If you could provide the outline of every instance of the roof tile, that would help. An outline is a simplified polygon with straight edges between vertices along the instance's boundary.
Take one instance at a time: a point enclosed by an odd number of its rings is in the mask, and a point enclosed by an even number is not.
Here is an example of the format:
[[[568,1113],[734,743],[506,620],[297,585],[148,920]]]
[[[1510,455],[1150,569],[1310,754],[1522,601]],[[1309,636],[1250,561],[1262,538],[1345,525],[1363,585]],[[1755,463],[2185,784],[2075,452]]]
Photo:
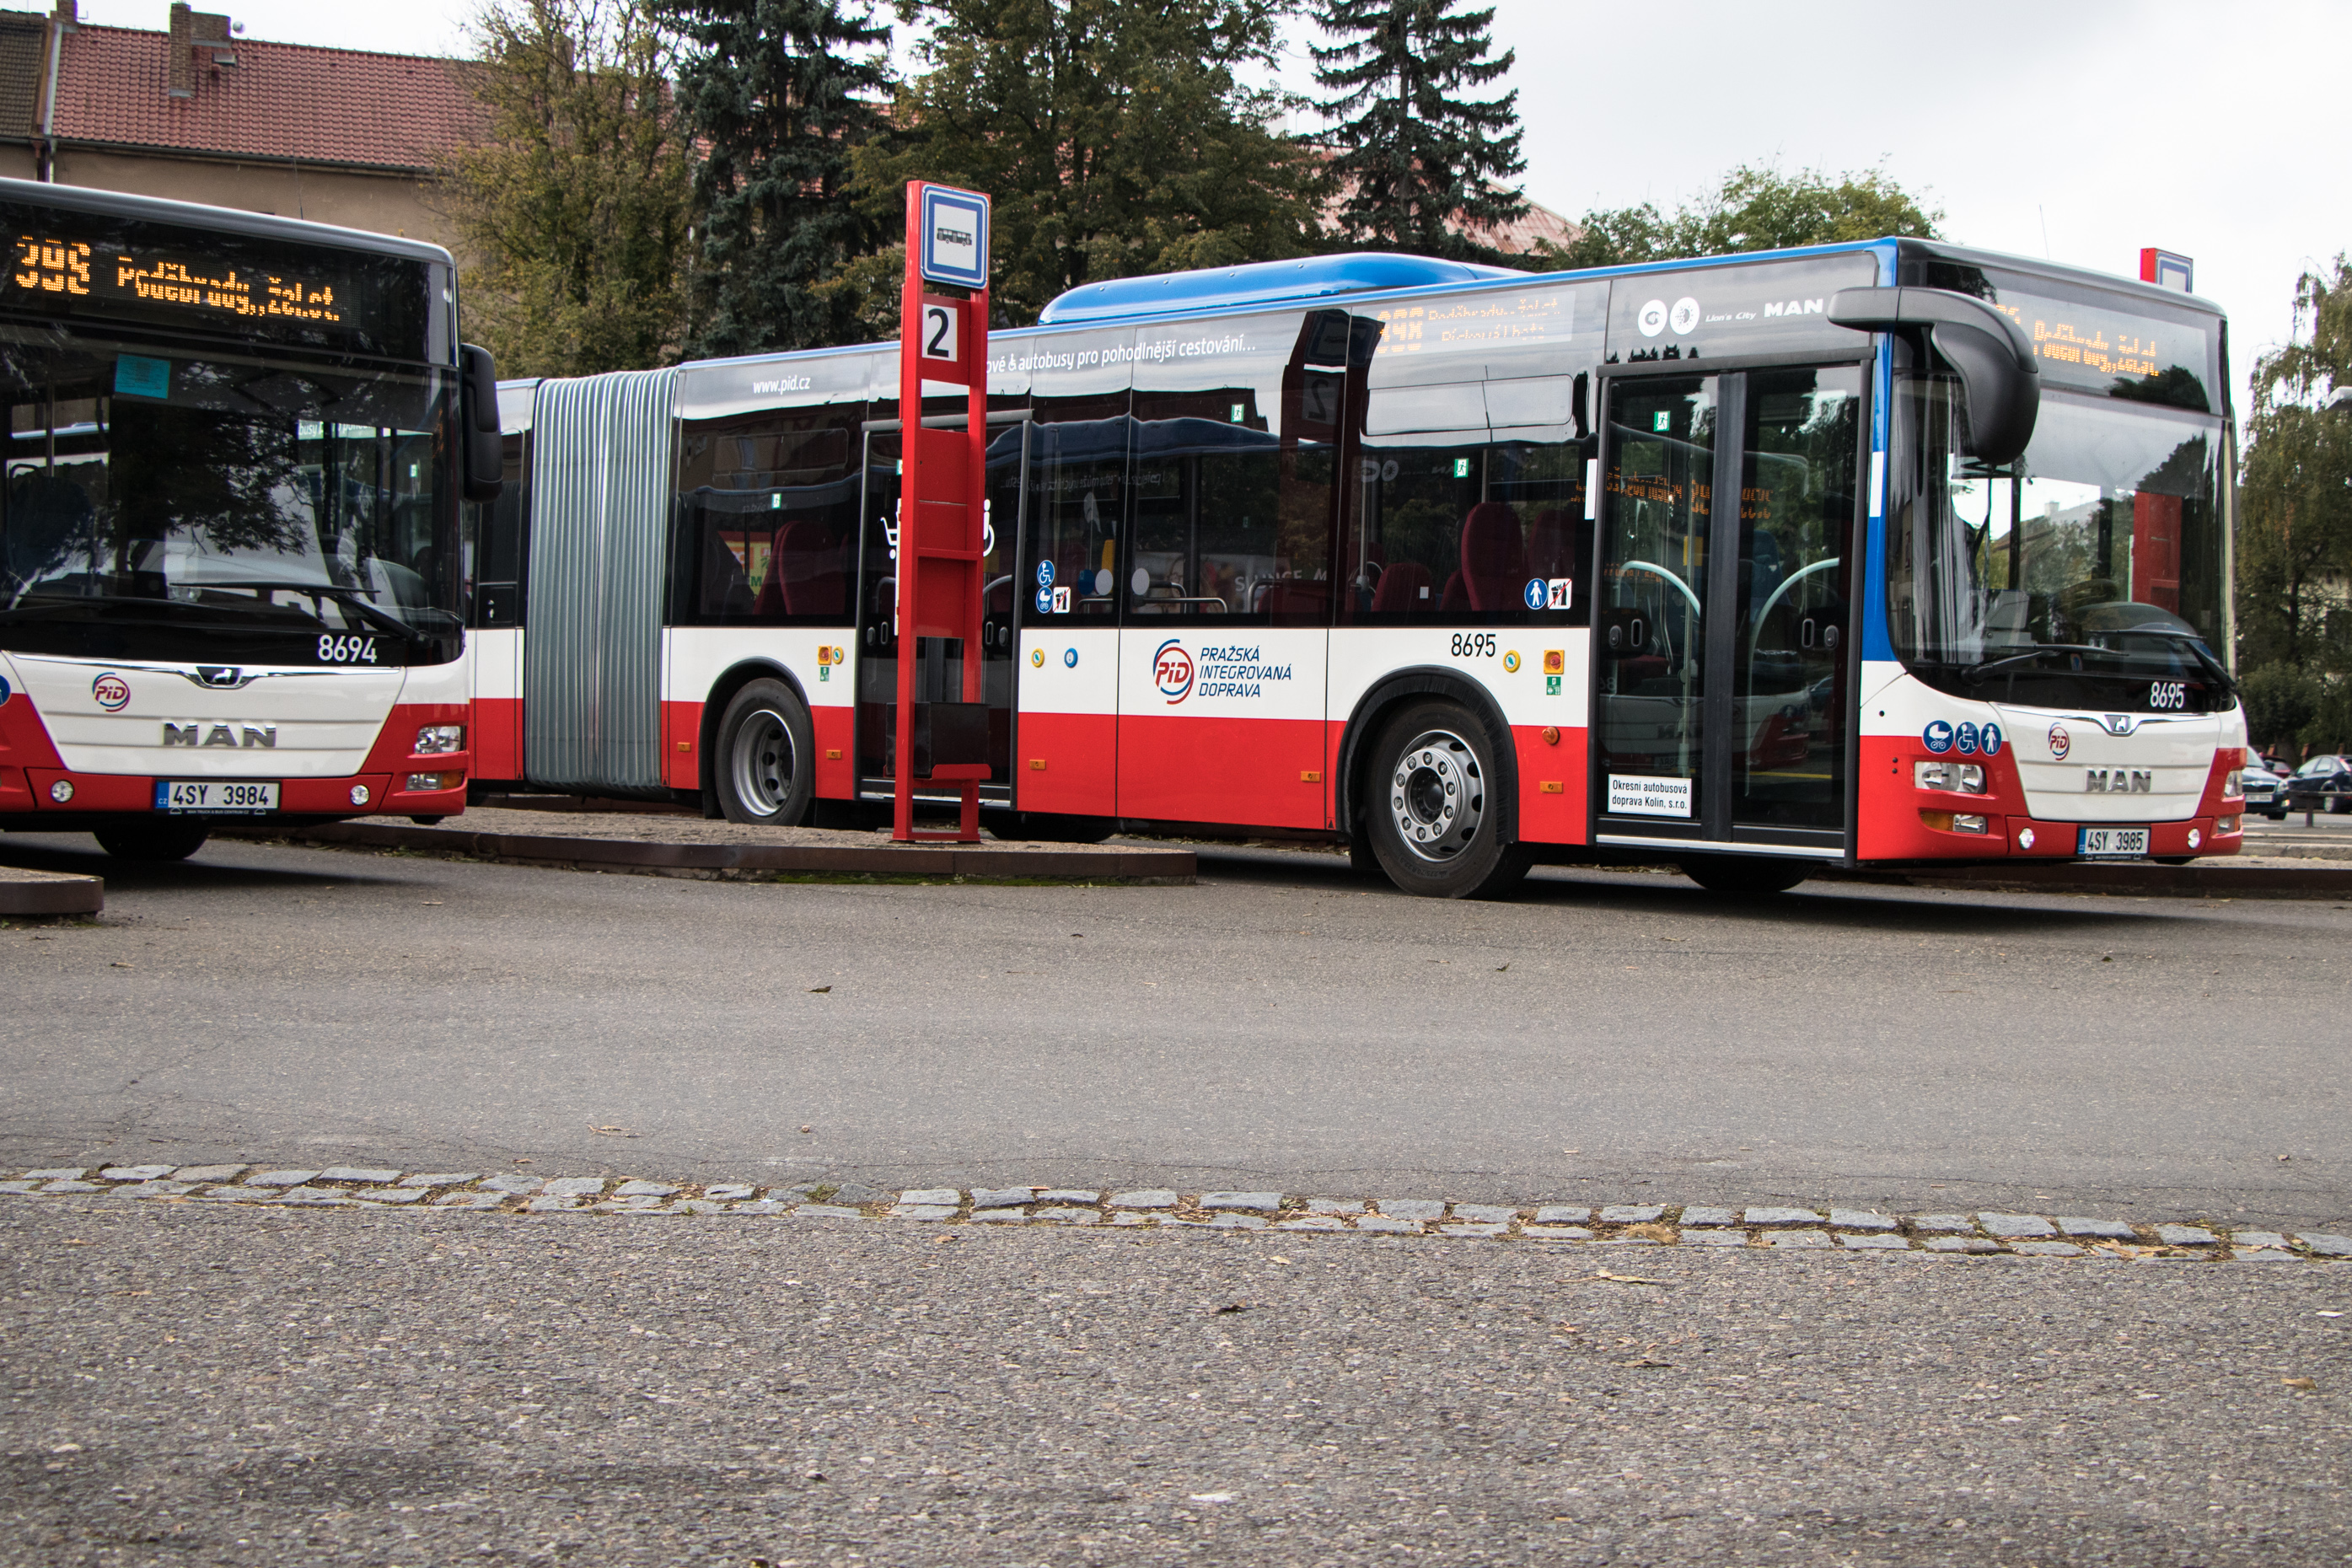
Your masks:
[[[470,89],[467,62],[249,40],[197,44],[194,97],[168,95],[170,35],[145,30],[83,25],[64,40],[55,132],[59,141],[192,151],[216,154],[419,170],[471,139],[487,124],[486,112]],[[216,65],[215,52],[234,53],[236,65]]]

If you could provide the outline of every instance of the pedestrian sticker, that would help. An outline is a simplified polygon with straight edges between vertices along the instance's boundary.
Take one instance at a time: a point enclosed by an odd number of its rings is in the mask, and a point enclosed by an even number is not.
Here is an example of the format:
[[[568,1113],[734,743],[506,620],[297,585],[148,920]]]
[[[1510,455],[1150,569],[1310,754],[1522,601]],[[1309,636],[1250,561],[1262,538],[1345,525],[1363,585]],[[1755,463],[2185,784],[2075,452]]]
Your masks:
[[[2002,735],[1998,724],[1987,723],[1982,727],[1979,742],[1980,748],[1984,756],[1990,757],[1998,754],[2002,745]]]
[[[1977,750],[1979,737],[1979,728],[1974,722],[1965,721],[1958,725],[1955,733],[1955,742],[1960,754],[1974,754]]]
[[[1527,581],[1523,593],[1523,600],[1530,610],[1540,610],[1545,607],[1547,596],[1545,580],[1540,578],[1531,578]]]
[[[1927,723],[1922,733],[1923,742],[1931,752],[1941,754],[1951,750],[1955,740],[1953,726],[1948,722],[1940,719]]]

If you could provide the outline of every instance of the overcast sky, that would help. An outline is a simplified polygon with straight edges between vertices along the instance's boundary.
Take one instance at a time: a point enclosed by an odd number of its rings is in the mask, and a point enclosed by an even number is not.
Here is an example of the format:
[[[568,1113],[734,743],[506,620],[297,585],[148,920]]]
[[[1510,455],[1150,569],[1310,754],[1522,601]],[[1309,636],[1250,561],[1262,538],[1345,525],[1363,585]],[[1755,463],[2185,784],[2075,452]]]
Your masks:
[[[2240,392],[2256,353],[2287,336],[2295,276],[2352,247],[2352,105],[2326,87],[2352,52],[2352,5],[2331,0],[2189,4],[2184,0],[1980,0],[1964,8],[1806,0],[1603,5],[1570,0],[1496,0],[1496,46],[1515,50],[1529,196],[1569,216],[1649,200],[1666,207],[1711,189],[1724,170],[1747,160],[1843,172],[1876,166],[1944,214],[1942,231],[1956,241],[2136,276],[2140,247],[2158,246],[2194,258],[2198,289],[2230,312]],[[404,52],[459,53],[473,0],[415,0],[373,7],[292,0],[226,0],[249,37]],[[161,29],[167,0],[81,0],[85,20]],[[1286,77],[1307,89],[1303,29],[1296,29]]]

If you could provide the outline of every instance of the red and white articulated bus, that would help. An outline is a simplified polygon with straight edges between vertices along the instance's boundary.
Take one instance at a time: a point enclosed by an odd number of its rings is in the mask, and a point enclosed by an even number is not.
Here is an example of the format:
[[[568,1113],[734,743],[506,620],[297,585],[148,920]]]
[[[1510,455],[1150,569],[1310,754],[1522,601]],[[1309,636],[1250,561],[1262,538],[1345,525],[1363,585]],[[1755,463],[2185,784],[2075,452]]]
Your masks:
[[[900,645],[892,613],[900,420],[893,346],[762,357],[502,388],[509,485],[478,520],[473,608],[476,773],[486,784],[688,801],[740,823],[859,822],[890,797],[898,658],[917,658],[923,700],[956,699],[965,658],[983,661],[991,765],[984,815],[1000,836],[1090,839],[1112,831],[1327,834],[1414,893],[1493,896],[1542,860],[1676,862],[1710,889],[1779,890],[1824,865],[2227,855],[2241,847],[2242,717],[2229,674],[2231,429],[2221,316],[2192,297],[2068,268],[1906,239],[1596,272],[1529,275],[1391,255],[1338,257],[1087,285],[991,343],[988,582],[982,646]]]
[[[0,507],[0,830],[92,832],[118,857],[184,858],[222,817],[313,821],[389,811],[433,817],[462,809],[468,773],[469,669],[462,656],[461,489],[487,499],[499,480],[495,374],[487,353],[458,344],[455,270],[447,252],[427,245],[273,217],[56,185],[0,179],[0,225],[13,248],[0,280],[0,374],[12,407]]]

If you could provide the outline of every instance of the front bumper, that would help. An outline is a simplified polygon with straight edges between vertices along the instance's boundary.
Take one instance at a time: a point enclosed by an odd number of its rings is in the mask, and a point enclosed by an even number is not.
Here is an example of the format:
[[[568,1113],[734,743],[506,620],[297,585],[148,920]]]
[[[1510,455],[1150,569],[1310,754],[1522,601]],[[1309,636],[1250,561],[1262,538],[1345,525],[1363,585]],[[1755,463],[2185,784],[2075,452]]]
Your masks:
[[[337,778],[288,778],[279,780],[279,809],[272,813],[194,816],[188,819],[241,822],[382,815],[448,816],[464,810],[467,770],[463,757],[417,757],[415,773],[367,773]],[[0,766],[0,816],[16,819],[16,831],[34,827],[73,831],[76,818],[153,814],[158,775],[90,773],[56,768]],[[410,788],[420,774],[434,778],[436,788]]]

